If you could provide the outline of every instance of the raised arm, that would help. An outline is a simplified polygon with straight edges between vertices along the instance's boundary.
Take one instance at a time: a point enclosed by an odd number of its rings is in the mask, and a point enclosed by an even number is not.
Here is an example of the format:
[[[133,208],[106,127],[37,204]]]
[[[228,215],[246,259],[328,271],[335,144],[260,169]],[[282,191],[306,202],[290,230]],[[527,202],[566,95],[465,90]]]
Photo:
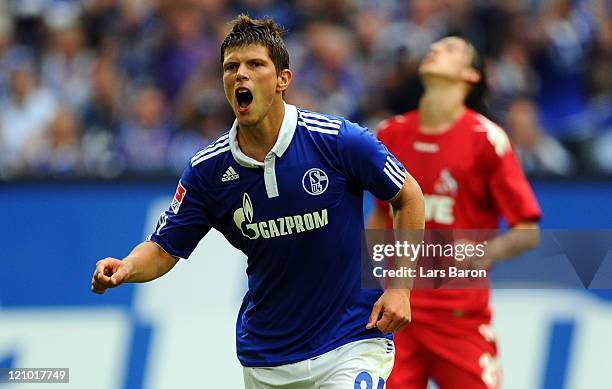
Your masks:
[[[151,281],[169,272],[177,263],[177,259],[163,250],[160,246],[153,242],[149,241],[145,241],[134,248],[130,254],[122,260],[114,258],[106,258],[97,262],[95,271],[93,276],[91,289],[93,293],[102,294],[109,288],[113,288],[123,283],[138,283]]]

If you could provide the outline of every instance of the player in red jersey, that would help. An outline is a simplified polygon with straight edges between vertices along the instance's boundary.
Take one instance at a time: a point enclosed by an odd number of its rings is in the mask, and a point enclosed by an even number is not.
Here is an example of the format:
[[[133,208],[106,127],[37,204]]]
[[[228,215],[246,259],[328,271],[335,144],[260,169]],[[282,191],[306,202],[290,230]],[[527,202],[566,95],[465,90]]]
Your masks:
[[[381,125],[378,137],[407,168],[421,186],[426,199],[426,229],[497,229],[502,215],[511,230],[488,242],[486,254],[475,262],[477,268],[488,268],[496,261],[514,256],[536,245],[539,239],[538,223],[540,210],[532,191],[519,166],[506,133],[494,123],[469,108],[471,100],[481,98],[484,85],[482,59],[471,44],[459,37],[447,37],[433,44],[430,52],[420,65],[419,72],[425,91],[416,110],[394,117]],[[480,389],[498,388],[501,375],[497,360],[495,335],[490,325],[489,289],[415,289],[411,292],[412,322],[396,336],[396,362],[387,386],[391,389],[425,389],[430,378],[441,388]],[[378,202],[369,220],[368,228],[385,228],[391,225],[388,204]]]

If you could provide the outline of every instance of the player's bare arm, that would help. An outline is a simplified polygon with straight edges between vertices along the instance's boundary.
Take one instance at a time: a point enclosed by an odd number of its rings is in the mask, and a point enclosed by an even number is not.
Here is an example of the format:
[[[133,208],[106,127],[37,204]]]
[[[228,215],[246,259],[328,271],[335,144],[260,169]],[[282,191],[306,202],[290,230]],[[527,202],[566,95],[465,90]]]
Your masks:
[[[423,232],[425,223],[424,214],[424,198],[421,190],[415,179],[408,174],[405,183],[400,191],[390,202],[393,210],[394,220],[394,227],[396,231],[396,238],[407,241],[411,244],[420,244],[423,238]],[[376,327],[381,331],[386,333],[400,331],[410,322],[410,285],[397,283],[408,283],[408,280],[399,278],[392,281],[380,298],[374,305],[366,328],[370,329]],[[398,260],[395,264],[396,268],[404,266],[414,267],[417,261],[404,261]]]
[[[134,283],[147,282],[155,279],[165,274],[172,269],[177,262],[177,259],[169,254],[156,244],[150,241],[145,241],[134,248],[130,254],[122,260],[114,258],[106,258],[97,262],[92,281],[91,291],[102,295],[106,289],[115,287],[125,283]]]
[[[494,238],[488,242],[484,257],[480,259],[476,259],[471,262],[470,267],[476,269],[486,269],[492,266],[495,262],[508,259],[519,255],[526,251],[535,247],[539,244],[540,236],[539,224],[535,221],[523,221],[515,224],[510,230],[503,234]]]

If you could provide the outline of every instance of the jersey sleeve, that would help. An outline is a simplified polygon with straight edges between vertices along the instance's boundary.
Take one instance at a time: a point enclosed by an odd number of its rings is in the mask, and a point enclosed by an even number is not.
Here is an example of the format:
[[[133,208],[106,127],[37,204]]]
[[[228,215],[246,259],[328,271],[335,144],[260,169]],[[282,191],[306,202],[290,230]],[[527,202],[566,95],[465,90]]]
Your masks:
[[[371,192],[376,197],[381,200],[390,200],[399,192],[403,185],[407,176],[405,168],[369,130],[346,120],[339,134],[338,143],[339,157],[348,177],[358,183],[360,187]]]
[[[185,170],[179,182],[169,208],[161,214],[154,232],[150,235],[149,240],[159,245],[169,254],[179,258],[188,258],[199,242],[211,228],[211,222],[207,214],[208,205],[201,180],[190,164]]]
[[[378,198],[374,198],[374,206],[380,210],[384,212],[389,214],[390,206],[388,202],[380,199]],[[386,136],[387,132],[388,131],[384,131],[384,128],[380,128],[377,132],[376,138],[386,147],[388,140]],[[390,215],[388,219],[391,219]]]
[[[524,175],[505,132],[500,128],[488,129],[487,140],[484,153],[485,160],[484,165],[490,167],[488,178],[488,186],[494,202],[510,227],[522,221],[535,221],[541,219],[541,212],[534,194],[529,183]]]

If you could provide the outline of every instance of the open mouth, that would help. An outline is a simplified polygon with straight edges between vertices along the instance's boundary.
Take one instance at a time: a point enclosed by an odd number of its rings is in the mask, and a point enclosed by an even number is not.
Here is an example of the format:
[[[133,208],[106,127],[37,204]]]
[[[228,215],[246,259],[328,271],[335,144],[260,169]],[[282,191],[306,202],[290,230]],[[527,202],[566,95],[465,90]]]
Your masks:
[[[235,93],[238,106],[240,112],[242,112],[246,111],[252,102],[253,100],[253,96],[251,92],[251,91],[246,88],[238,88]]]

